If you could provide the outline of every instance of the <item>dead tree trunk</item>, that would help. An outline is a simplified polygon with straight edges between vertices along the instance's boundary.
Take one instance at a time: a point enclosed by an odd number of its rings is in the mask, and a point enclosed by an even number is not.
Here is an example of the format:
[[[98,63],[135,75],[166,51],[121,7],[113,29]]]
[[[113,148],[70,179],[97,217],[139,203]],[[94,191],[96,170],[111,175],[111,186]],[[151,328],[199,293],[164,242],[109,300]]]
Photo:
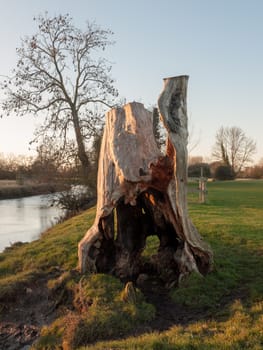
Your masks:
[[[172,78],[164,79],[164,89],[158,101],[159,108],[162,120],[168,132],[166,155],[162,155],[157,147],[153,133],[151,113],[146,110],[142,104],[134,102],[126,105],[122,108],[112,109],[106,114],[106,123],[101,148],[98,173],[98,197],[96,217],[94,223],[79,244],[79,267],[82,272],[93,271],[114,273],[124,280],[137,278],[140,273],[145,272],[146,267],[141,258],[141,254],[146,244],[146,240],[149,235],[157,235],[160,242],[159,248],[152,260],[151,270],[158,274],[165,282],[172,283],[177,282],[193,270],[205,274],[212,268],[212,253],[209,247],[205,244],[188,216],[187,205],[187,142],[188,135],[187,126],[186,95],[188,76],[181,76]]]

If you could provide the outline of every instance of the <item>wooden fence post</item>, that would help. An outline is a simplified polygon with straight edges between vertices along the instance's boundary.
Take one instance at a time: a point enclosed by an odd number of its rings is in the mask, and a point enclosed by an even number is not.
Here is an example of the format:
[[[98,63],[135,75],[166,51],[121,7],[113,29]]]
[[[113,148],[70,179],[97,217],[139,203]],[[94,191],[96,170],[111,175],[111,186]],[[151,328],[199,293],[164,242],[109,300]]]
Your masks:
[[[204,203],[206,202],[207,188],[207,180],[203,175],[203,167],[201,167],[201,172],[199,180],[199,201],[200,203]]]

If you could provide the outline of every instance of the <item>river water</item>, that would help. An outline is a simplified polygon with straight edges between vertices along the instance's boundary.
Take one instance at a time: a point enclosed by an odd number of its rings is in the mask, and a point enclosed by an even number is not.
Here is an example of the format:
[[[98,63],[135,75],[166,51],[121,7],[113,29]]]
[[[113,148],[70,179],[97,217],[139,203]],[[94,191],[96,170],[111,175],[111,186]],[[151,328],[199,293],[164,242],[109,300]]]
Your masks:
[[[27,197],[15,199],[0,200],[0,253],[6,247],[16,242],[29,242],[38,238],[41,234],[43,232],[52,226],[61,215],[63,212],[60,208],[50,206],[50,195],[40,195],[38,196]]]

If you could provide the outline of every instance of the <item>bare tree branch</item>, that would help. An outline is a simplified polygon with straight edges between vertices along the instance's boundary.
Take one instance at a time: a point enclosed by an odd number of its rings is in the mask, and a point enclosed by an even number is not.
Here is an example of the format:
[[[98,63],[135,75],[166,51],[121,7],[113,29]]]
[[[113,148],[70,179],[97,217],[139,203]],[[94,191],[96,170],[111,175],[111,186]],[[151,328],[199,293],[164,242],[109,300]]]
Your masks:
[[[36,133],[35,141],[38,136],[50,133],[58,134],[66,140],[69,130],[73,129],[78,147],[78,155],[87,174],[89,166],[89,161],[86,149],[86,144],[91,136],[96,134],[96,128],[101,125],[101,113],[92,113],[92,109],[87,111],[87,105],[98,105],[110,107],[117,96],[117,92],[113,85],[114,81],[109,75],[111,68],[104,58],[96,58],[98,49],[104,50],[107,45],[111,44],[108,38],[112,33],[108,30],[104,30],[92,23],[88,23],[86,30],[81,30],[75,27],[69,15],[62,15],[50,17],[46,14],[35,19],[38,25],[38,32],[34,35],[25,37],[21,42],[21,47],[17,49],[18,60],[12,78],[2,77],[1,87],[6,97],[2,104],[3,112],[7,114],[13,112],[19,115],[32,114],[46,114],[44,125]],[[92,55],[96,49],[96,57]]]
[[[252,161],[252,157],[255,153],[256,149],[256,142],[252,139],[247,137],[242,129],[238,127],[221,127],[218,131],[216,135],[216,140],[213,151],[212,155],[215,159],[220,161],[231,168],[234,175],[237,176],[244,167],[247,164]]]

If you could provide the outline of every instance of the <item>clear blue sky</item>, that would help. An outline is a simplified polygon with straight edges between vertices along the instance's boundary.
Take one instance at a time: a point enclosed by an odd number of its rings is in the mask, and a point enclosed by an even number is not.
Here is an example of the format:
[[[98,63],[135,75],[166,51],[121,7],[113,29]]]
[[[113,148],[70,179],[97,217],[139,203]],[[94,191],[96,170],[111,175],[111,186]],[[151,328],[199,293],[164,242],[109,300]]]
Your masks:
[[[186,74],[190,76],[188,98],[188,113],[191,127],[194,131],[192,139],[201,138],[198,145],[190,155],[210,156],[216,132],[222,126],[237,126],[242,128],[246,134],[257,142],[256,162],[263,157],[263,0],[149,0],[42,0],[0,0],[0,42],[1,46],[0,67],[0,74],[8,75],[16,63],[16,55],[15,48],[19,46],[21,37],[37,32],[32,17],[47,10],[50,15],[69,12],[77,26],[84,27],[86,20],[94,21],[101,26],[113,30],[115,45],[107,49],[105,54],[113,63],[112,75],[115,79],[119,93],[129,101],[141,101],[147,106],[154,105],[162,88],[163,77]],[[0,152],[26,154],[28,147],[37,119],[11,116],[0,119]]]

